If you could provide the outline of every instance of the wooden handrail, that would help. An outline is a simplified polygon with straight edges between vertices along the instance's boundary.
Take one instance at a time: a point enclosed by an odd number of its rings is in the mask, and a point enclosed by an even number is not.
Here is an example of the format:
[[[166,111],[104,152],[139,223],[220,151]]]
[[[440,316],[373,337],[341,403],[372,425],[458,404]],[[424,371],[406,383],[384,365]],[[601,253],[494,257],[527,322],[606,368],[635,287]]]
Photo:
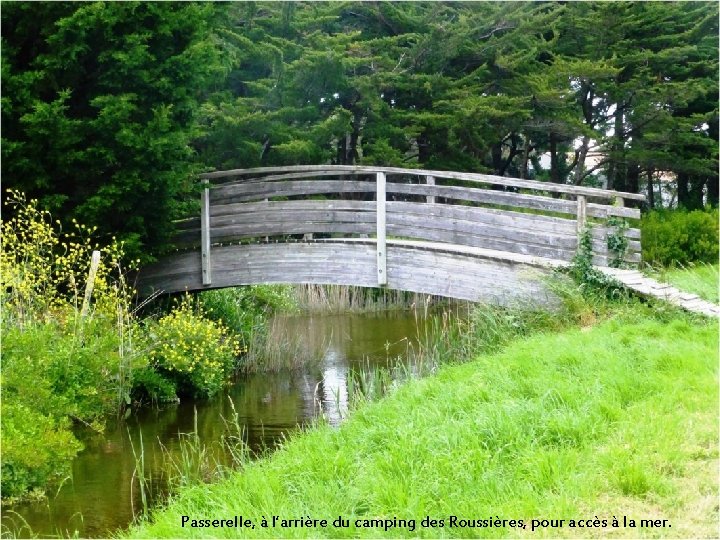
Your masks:
[[[623,192],[594,188],[528,180],[477,173],[472,173],[418,169],[407,169],[391,167],[352,166],[342,165],[302,165],[300,166],[266,167],[210,172],[201,174],[200,179],[211,180],[232,177],[245,176],[253,174],[263,175],[275,173],[283,173],[278,175],[259,179],[264,181],[297,178],[296,173],[312,173],[316,175],[351,174],[370,174],[384,173],[388,175],[395,175],[400,174],[460,180],[481,183],[567,194],[576,196],[580,195],[608,200],[629,200],[646,201],[646,196],[642,194]]]

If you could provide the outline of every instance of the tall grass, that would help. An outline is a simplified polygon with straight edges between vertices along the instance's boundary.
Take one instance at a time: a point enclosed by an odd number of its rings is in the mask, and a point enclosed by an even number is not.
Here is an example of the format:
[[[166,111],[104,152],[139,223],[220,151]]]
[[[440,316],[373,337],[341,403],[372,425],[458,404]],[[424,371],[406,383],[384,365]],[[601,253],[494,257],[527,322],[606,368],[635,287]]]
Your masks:
[[[256,327],[250,338],[250,343],[247,354],[242,362],[241,369],[246,372],[275,372],[283,370],[293,370],[319,363],[325,355],[328,345],[324,341],[325,337],[310,333],[298,334],[289,334],[280,317],[275,317],[261,326]]]
[[[377,311],[392,309],[409,309],[441,303],[448,303],[447,299],[439,297],[390,289],[360,287],[354,286],[302,284],[294,286],[293,295],[296,303],[301,310],[311,312],[336,313]]]
[[[720,275],[718,264],[694,263],[689,263],[685,265],[678,265],[667,268],[650,269],[649,273],[659,279],[660,281],[667,282],[683,291],[696,294],[704,299],[717,304],[720,300],[719,288],[720,284]]]
[[[254,457],[246,441],[246,432],[241,424],[232,399],[228,398],[232,412],[231,419],[221,418],[225,426],[225,432],[218,441],[208,444],[200,438],[197,423],[197,409],[194,413],[194,430],[189,433],[179,433],[177,447],[172,450],[161,444],[162,454],[162,473],[166,489],[173,493],[184,487],[205,483],[216,482],[225,478],[232,472],[243,468]]]

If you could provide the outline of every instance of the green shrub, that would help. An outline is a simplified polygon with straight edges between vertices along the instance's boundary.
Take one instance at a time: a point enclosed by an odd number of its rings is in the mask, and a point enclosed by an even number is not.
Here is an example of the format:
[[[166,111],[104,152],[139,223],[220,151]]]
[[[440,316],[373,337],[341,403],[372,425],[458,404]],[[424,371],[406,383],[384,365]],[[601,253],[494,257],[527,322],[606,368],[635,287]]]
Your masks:
[[[10,402],[4,399],[2,405],[1,417],[2,437],[2,473],[0,485],[3,498],[18,497],[30,490],[42,489],[51,482],[59,480],[68,474],[70,461],[82,448],[69,429],[69,420],[51,415],[44,415],[23,404]]]
[[[165,403],[177,401],[176,386],[174,382],[166,378],[155,370],[150,365],[134,370],[132,374],[132,395],[135,400],[139,402],[149,401],[153,403]]]
[[[641,225],[642,235],[642,258],[645,263],[667,266],[674,264],[684,265],[693,262],[702,262],[715,263],[718,259],[718,209],[710,210],[697,210],[689,212],[682,210],[673,210],[653,211],[643,216]]]
[[[21,193],[9,191],[7,205],[14,207],[13,217],[2,223],[2,244],[0,252],[0,308],[2,336],[2,497],[18,497],[28,490],[42,488],[65,475],[80,446],[70,429],[72,423],[82,423],[98,431],[103,429],[105,417],[120,410],[127,403],[130,363],[137,360],[132,344],[137,325],[130,311],[131,291],[126,287],[120,266],[122,246],[115,243],[103,248],[92,241],[93,230],[76,223],[71,231],[63,232],[35,200],[27,201]],[[88,309],[80,315],[91,255],[94,250],[101,251],[101,256]]]
[[[124,386],[120,380],[121,364],[119,353],[119,337],[113,330],[113,322],[98,317],[85,321],[82,339],[69,329],[67,323],[54,319],[22,328],[14,327],[5,328],[3,332],[3,399],[24,404],[43,414],[67,416],[102,430],[104,416],[117,411],[124,398],[121,391]]]
[[[251,335],[255,326],[272,312],[281,309],[288,309],[293,308],[292,287],[283,285],[256,285],[204,291],[197,296],[200,305],[208,318],[218,321],[222,321],[228,328],[245,339]]]
[[[151,330],[156,343],[150,354],[154,368],[164,377],[175,382],[179,393],[207,397],[211,396],[220,390],[234,370],[236,356],[243,352],[238,340],[233,338],[228,330],[222,323],[209,319],[201,309],[193,309],[192,303],[189,297],[185,297],[180,304],[169,314],[161,318]]]

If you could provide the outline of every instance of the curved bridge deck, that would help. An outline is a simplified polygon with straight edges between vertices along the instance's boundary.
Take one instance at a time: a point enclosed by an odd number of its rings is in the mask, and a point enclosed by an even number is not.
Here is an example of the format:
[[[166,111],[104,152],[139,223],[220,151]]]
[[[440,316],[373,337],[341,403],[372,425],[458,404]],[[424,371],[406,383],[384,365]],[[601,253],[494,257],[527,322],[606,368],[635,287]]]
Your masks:
[[[595,265],[606,266],[619,255],[608,250],[608,240],[622,238],[626,248],[623,262],[631,264],[640,261],[640,230],[623,225],[624,218],[639,219],[639,210],[625,206],[625,201],[643,201],[642,195],[469,173],[370,167],[330,166],[295,166],[225,171],[203,174],[200,216],[178,222],[175,240],[178,251],[143,269],[139,277],[140,293],[188,291],[260,283],[305,283],[380,286],[470,300],[537,300],[546,293],[540,276],[551,268],[567,264],[577,252],[579,233],[589,227]]]

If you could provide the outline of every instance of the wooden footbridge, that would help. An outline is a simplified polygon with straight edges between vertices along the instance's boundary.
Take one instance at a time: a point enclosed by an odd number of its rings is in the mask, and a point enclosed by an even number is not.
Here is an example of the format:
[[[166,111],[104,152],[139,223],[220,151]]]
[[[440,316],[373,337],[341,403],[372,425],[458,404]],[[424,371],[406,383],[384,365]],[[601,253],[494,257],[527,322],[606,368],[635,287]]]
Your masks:
[[[302,283],[377,286],[463,299],[499,302],[542,301],[548,294],[541,277],[553,268],[569,264],[578,249],[578,238],[586,228],[590,231],[594,264],[607,268],[614,261],[632,265],[640,261],[640,231],[624,224],[640,217],[640,211],[630,206],[644,200],[643,195],[480,174],[378,167],[322,165],[260,168],[222,171],[203,174],[200,215],[178,223],[174,242],[178,250],[141,271],[139,281],[140,293],[189,291],[262,283]],[[624,247],[622,254],[613,252],[608,245]]]

